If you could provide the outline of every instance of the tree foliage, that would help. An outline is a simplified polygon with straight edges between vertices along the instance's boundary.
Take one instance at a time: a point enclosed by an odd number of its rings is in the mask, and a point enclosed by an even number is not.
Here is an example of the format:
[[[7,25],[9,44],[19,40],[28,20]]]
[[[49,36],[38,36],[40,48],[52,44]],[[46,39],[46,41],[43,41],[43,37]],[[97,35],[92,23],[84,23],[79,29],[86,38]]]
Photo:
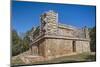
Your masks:
[[[21,49],[20,45],[21,47],[21,40],[18,35],[16,31],[17,30],[12,30],[12,55],[14,56],[20,53],[21,52],[20,48]]]
[[[90,47],[91,51],[94,51],[92,52],[96,51],[96,26],[91,29],[89,35],[90,33]]]
[[[11,32],[12,34],[12,56],[15,56],[19,54],[28,50],[29,48],[30,41],[29,36],[31,32],[32,32],[34,28],[32,28],[32,29],[26,32],[24,37],[22,39],[22,37],[18,35],[17,31],[13,29]]]

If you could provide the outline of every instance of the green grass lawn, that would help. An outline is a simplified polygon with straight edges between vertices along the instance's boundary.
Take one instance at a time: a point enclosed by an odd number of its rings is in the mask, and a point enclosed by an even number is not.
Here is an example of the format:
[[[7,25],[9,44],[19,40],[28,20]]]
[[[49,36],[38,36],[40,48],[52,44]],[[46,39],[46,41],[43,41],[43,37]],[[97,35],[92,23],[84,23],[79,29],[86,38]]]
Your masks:
[[[82,53],[80,54],[68,56],[65,56],[57,58],[51,59],[52,60],[40,61],[30,63],[32,64],[48,64],[51,63],[49,64],[54,63],[66,63],[79,62],[83,62],[92,61],[96,61],[96,56],[94,52],[94,54],[88,53]],[[12,65],[19,64],[19,65],[22,64],[20,65],[24,64],[20,58],[16,58],[15,60],[12,60]]]

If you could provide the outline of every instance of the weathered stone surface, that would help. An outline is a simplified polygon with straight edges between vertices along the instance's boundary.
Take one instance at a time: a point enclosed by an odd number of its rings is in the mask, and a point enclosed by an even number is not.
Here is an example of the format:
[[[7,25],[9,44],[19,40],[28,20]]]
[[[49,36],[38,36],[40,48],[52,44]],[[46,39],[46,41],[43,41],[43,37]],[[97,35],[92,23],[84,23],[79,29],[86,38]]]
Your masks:
[[[89,42],[90,41],[76,41],[76,52],[79,53],[86,52],[90,52],[90,46],[88,45],[90,45]]]
[[[72,41],[70,40],[56,39],[46,39],[46,51],[47,49],[46,54],[48,56],[54,56],[58,55],[67,54],[71,52],[72,52]]]
[[[58,22],[58,15],[57,13],[53,11],[48,11],[50,12],[47,12],[43,14],[42,13],[41,20],[41,24],[40,29],[39,31],[41,32],[37,32],[41,35],[35,36],[34,40],[32,44],[32,49],[33,55],[36,54],[40,56],[47,57],[45,58],[52,57],[57,57],[66,55],[70,55],[72,54],[86,52],[90,52],[90,43],[89,38],[88,29],[84,28],[85,29],[78,29],[72,26],[68,25],[60,25]]]

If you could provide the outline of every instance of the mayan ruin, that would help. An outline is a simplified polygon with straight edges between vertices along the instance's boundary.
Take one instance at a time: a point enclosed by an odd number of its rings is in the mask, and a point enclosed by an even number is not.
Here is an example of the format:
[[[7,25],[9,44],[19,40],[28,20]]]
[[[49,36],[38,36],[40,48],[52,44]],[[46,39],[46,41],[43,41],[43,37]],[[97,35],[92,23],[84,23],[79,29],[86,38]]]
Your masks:
[[[40,26],[33,31],[32,32],[30,36],[31,44],[30,42],[31,55],[34,56],[42,56],[48,58],[52,57],[53,58],[63,56],[65,55],[76,54],[84,52],[90,52],[90,41],[88,29],[86,27],[79,29],[76,27],[70,25],[64,24],[62,24],[60,23],[58,17],[61,15],[58,15],[58,13],[52,10],[49,11],[44,13],[40,16]]]
[[[81,4],[62,3],[42,2],[43,1],[39,2],[27,2],[17,1],[13,1],[11,8],[11,23],[10,28],[11,26],[10,34],[11,48],[11,65],[12,67],[23,66],[45,65],[54,64],[61,64],[65,63],[65,64],[69,63],[73,63],[90,62],[96,61],[96,46],[97,48],[96,41],[96,6],[85,5]]]

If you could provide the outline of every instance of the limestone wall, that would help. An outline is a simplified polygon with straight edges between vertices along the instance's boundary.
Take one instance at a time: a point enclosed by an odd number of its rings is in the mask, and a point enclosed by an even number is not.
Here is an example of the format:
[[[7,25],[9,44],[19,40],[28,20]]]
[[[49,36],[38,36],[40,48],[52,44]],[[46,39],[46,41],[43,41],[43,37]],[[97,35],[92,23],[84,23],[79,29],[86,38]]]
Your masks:
[[[79,40],[71,39],[55,38],[44,38],[40,40],[35,43],[34,42],[33,49],[33,53],[35,49],[36,52],[36,45],[38,48],[38,55],[46,57],[54,56],[54,57],[62,55],[65,55],[73,53],[79,53],[86,52],[90,52],[90,46],[89,41],[85,40],[87,41],[83,40]]]
[[[83,45],[83,52],[90,52],[90,43],[87,41],[85,41]]]
[[[77,41],[73,40],[61,39],[46,39],[46,41],[45,46],[46,44],[45,48],[46,46],[45,51],[46,49],[45,54],[47,56],[57,56],[67,54],[65,55],[72,53],[79,53],[86,52],[90,52],[90,46],[89,41],[82,41],[78,40],[80,41],[76,40]],[[75,45],[73,47],[73,41],[75,41]],[[75,48],[74,49],[74,47],[75,47]],[[74,50],[75,50],[75,51],[74,52]]]
[[[90,46],[89,41],[76,41],[76,52],[79,53],[86,52],[90,52]]]
[[[41,56],[45,56],[45,40],[43,39],[44,40],[40,40],[39,43],[39,55]]]
[[[73,36],[73,30],[61,28],[59,28],[59,35],[67,36],[71,37],[69,36]]]
[[[59,55],[68,54],[72,52],[72,41],[71,40],[57,39],[46,39],[46,56],[55,56]]]
[[[43,39],[41,40],[40,40],[33,44],[32,49],[32,55],[46,56],[45,55],[45,47],[46,43],[44,42],[47,42]],[[36,54],[36,52],[37,52],[37,53]]]

